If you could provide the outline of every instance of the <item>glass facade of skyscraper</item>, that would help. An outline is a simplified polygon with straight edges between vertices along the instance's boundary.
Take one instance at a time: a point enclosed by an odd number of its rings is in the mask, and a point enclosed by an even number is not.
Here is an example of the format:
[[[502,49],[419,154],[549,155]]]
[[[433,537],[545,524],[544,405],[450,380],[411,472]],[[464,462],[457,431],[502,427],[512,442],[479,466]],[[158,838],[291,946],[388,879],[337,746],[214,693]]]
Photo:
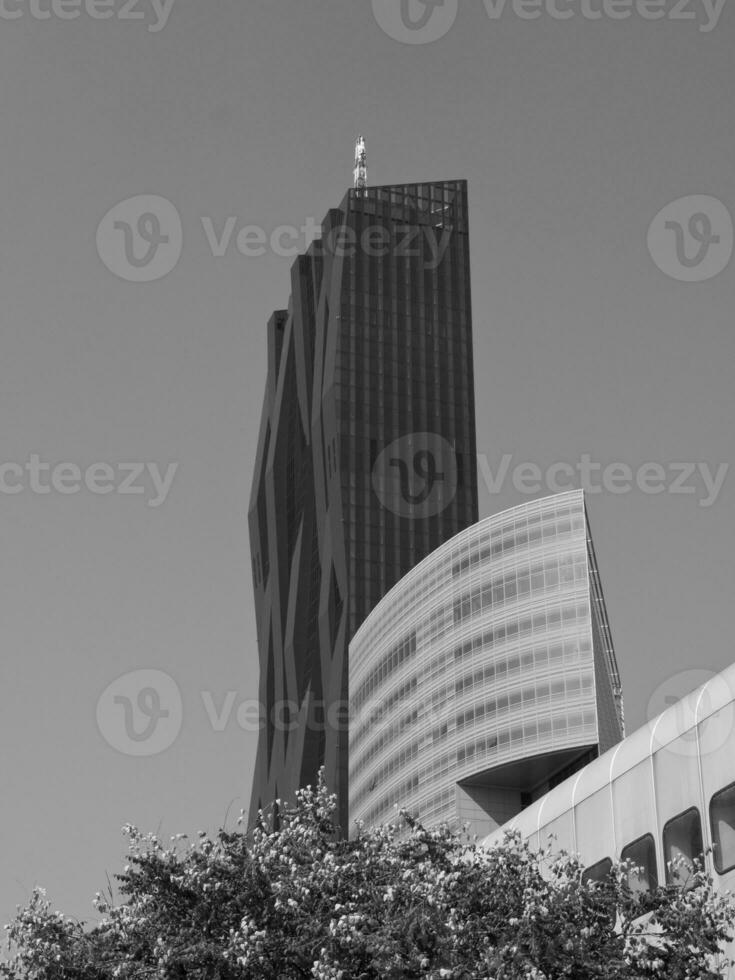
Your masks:
[[[340,293],[341,325],[337,338],[334,382],[340,426],[339,453],[344,521],[349,527],[350,618],[355,628],[402,575],[454,533],[477,519],[473,364],[470,299],[468,222],[464,181],[371,189],[364,193],[351,191],[347,201],[350,236],[346,241]],[[428,434],[436,446],[442,439],[455,453],[451,484],[442,507],[426,508],[386,497],[398,473],[375,471],[383,450],[401,437]]]
[[[322,236],[293,264],[291,301],[287,310],[275,312],[268,325],[268,374],[249,514],[253,574],[261,670],[259,694],[264,713],[251,801],[251,821],[258,809],[312,781],[323,764],[329,788],[337,793],[340,825],[347,825],[347,752],[348,642],[381,597],[432,550],[478,519],[467,193],[464,180],[351,190],[323,221]]]

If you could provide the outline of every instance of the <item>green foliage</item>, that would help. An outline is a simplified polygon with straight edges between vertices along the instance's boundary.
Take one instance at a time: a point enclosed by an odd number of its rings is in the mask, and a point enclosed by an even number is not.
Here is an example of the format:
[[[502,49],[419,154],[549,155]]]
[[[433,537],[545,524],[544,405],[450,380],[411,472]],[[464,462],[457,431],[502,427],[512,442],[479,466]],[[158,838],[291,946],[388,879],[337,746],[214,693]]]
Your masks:
[[[729,899],[716,895],[706,874],[698,868],[685,889],[666,886],[647,893],[630,887],[631,869],[619,865],[603,883],[583,883],[580,863],[568,855],[552,857],[550,849],[536,854],[515,836],[491,851],[469,845],[445,828],[427,830],[404,814],[407,825],[360,832],[352,841],[341,840],[334,832],[335,802],[321,782],[317,789],[300,791],[296,805],[281,812],[276,830],[264,820],[250,835],[221,831],[214,840],[202,834],[193,844],[178,836],[165,848],[158,838],[127,827],[130,857],[119,879],[122,903],[115,906],[96,896],[101,922],[87,930],[52,909],[40,889],[8,928],[11,959],[0,970],[2,980],[141,980],[145,978],[211,980],[404,980],[408,979],[486,980],[704,980],[721,976],[724,961],[719,952],[735,918]]]

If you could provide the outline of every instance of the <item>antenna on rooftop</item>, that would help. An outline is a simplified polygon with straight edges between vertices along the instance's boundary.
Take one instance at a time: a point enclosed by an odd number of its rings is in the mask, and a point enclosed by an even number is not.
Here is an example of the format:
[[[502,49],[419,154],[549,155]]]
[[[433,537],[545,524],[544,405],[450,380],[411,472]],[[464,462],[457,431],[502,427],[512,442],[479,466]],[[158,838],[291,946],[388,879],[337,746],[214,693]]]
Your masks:
[[[359,196],[364,196],[367,189],[367,170],[366,149],[365,142],[362,136],[358,136],[356,143],[355,150],[354,187]]]

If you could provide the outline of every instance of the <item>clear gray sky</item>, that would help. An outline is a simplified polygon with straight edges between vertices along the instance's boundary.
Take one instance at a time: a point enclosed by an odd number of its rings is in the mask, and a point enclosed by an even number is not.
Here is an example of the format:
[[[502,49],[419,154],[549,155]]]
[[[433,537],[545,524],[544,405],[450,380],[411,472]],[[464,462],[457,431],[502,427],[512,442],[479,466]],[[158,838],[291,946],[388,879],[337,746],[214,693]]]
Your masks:
[[[266,230],[320,219],[350,185],[354,137],[366,136],[371,183],[467,177],[470,189],[478,445],[494,475],[505,453],[542,467],[589,457],[598,463],[718,465],[732,460],[735,260],[714,278],[688,283],[660,271],[646,248],[648,227],[662,207],[687,195],[709,195],[734,213],[733,0],[708,32],[703,1],[689,0],[697,19],[589,19],[572,0],[573,17],[522,19],[509,7],[494,19],[480,0],[462,0],[454,26],[434,43],[404,44],[379,27],[370,0],[176,0],[161,31],[150,0],[138,0],[143,21],[122,18],[122,0],[113,0],[112,19],[37,17],[50,0],[6,0],[0,23],[0,288],[2,324],[0,461],[7,484],[22,491],[0,494],[2,663],[0,677],[0,920],[42,883],[56,906],[89,919],[93,894],[123,862],[125,821],[166,834],[216,828],[248,804],[256,735],[237,725],[236,706],[257,695],[257,665],[246,514],[264,381],[266,319],[287,302],[291,260],[273,253],[247,258],[232,243],[224,256],[214,257],[201,218],[219,233],[228,217]],[[663,492],[600,493],[589,497],[591,519],[626,696],[629,731],[644,722],[647,710],[690,682],[689,670],[718,670],[735,659],[730,626],[735,580],[735,471],[706,508],[703,479],[688,479],[694,494]],[[96,251],[97,226],[116,203],[143,194],[162,195],[178,209],[184,234],[180,261],[164,279],[133,283],[108,270]],[[132,757],[108,745],[96,722],[98,698],[118,676],[142,669],[165,671],[182,692],[182,725],[174,744],[155,756]],[[150,473],[141,494],[35,491],[49,476],[21,469],[35,454],[40,464],[71,464],[58,484],[97,463],[112,466],[112,488],[121,489],[121,464],[179,465],[164,502],[155,508]],[[500,491],[481,493],[482,516],[526,499],[508,478]],[[218,732],[208,719],[202,691],[219,710],[228,691],[237,692],[228,723]]]

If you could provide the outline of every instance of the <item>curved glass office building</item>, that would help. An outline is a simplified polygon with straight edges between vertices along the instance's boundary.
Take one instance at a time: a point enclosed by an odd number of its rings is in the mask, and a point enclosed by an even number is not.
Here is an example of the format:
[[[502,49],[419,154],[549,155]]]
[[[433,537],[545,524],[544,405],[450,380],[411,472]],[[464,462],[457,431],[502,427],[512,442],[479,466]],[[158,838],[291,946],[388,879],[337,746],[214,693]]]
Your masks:
[[[471,833],[489,833],[624,736],[620,682],[592,544],[582,490],[531,501],[477,523],[439,547],[399,581],[367,617],[350,644],[349,812],[351,829],[357,819],[371,825],[393,821],[397,806],[408,808],[426,823],[470,824]]]

